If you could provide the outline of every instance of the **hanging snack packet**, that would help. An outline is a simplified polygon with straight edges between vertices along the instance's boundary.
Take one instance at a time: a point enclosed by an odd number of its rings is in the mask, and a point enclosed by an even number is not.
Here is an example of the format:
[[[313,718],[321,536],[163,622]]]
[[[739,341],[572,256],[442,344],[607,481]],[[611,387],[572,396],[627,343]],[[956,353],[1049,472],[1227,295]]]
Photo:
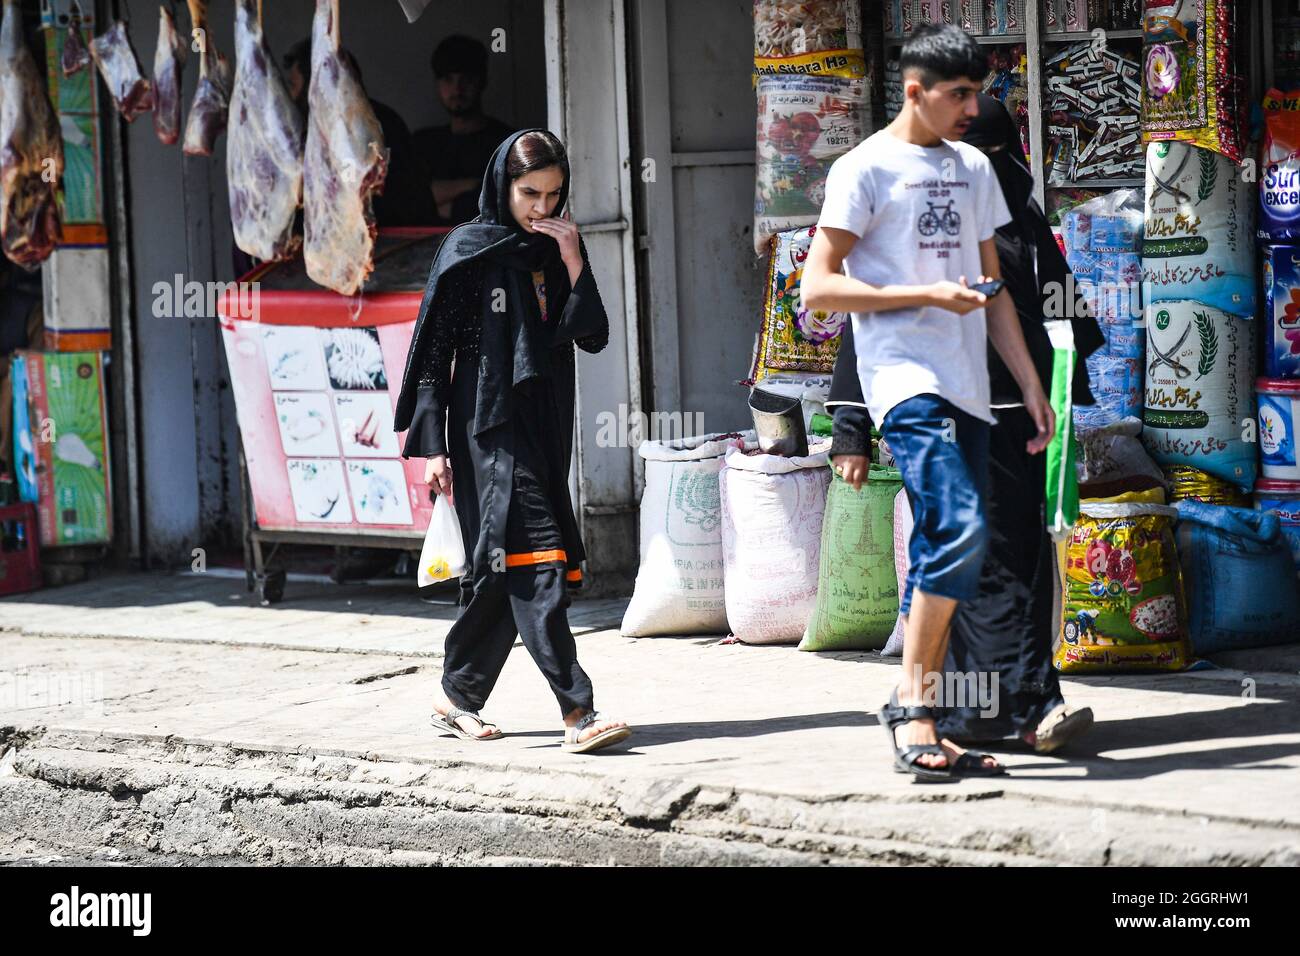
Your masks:
[[[754,242],[757,256],[767,252],[769,238],[778,231],[816,224],[824,198],[826,176],[834,160],[853,149],[866,137],[870,119],[864,100],[865,80],[828,76],[774,75],[763,75],[758,81]]]
[[[803,268],[816,227],[809,226],[776,234],[771,240],[772,250],[768,272],[759,347],[753,377],[760,381],[773,371],[809,371],[829,374],[833,369],[841,334],[849,317],[848,313],[828,312],[804,308],[800,300],[800,284]]]
[[[754,0],[754,83],[764,74],[807,74],[824,76],[863,77],[866,71],[858,0],[809,0],[794,4],[786,0]]]
[[[1236,108],[1235,5],[1216,0],[1188,3],[1177,0],[1173,2],[1147,2],[1143,38],[1142,126],[1144,142],[1174,140],[1221,152],[1237,164],[1242,160],[1243,137],[1237,127],[1242,121]]]

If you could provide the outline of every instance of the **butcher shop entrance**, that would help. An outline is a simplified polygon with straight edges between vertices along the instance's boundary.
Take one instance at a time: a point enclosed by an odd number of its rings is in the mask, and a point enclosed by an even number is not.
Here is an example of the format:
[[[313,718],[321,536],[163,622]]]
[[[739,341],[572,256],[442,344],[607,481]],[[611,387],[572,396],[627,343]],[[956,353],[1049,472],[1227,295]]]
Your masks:
[[[611,348],[579,364],[581,403],[573,487],[593,565],[607,568],[612,589],[634,570],[637,472],[630,448],[602,448],[593,438],[600,408],[640,412],[623,37],[623,1],[490,0],[469,4],[339,0],[3,0],[49,89],[65,157],[63,239],[36,273],[6,271],[5,309],[23,312],[22,321],[5,319],[4,334],[35,350],[96,353],[102,449],[86,440],[102,483],[102,546],[119,563],[165,568],[212,564],[243,551],[241,494],[250,490],[239,462],[253,432],[276,446],[278,511],[344,542],[362,524],[366,535],[405,527],[417,545],[424,526],[404,464],[383,441],[385,392],[399,386],[405,348],[392,337],[421,285],[408,276],[426,270],[438,233],[473,214],[483,162],[510,129],[549,126],[568,142],[576,177],[570,208],[580,223],[612,321]],[[305,210],[292,214],[293,191],[284,187],[283,141],[298,142],[309,167],[311,110],[334,109],[342,139],[384,141],[384,191],[373,196],[374,235],[339,226],[335,243],[299,244],[313,217],[311,176],[306,177]],[[261,377],[254,389],[232,374],[232,324],[177,290],[211,290],[241,278],[259,283]],[[333,190],[373,186],[363,158],[350,166],[344,141],[321,159],[336,175],[318,209],[349,214]],[[403,10],[426,7],[413,23]]]

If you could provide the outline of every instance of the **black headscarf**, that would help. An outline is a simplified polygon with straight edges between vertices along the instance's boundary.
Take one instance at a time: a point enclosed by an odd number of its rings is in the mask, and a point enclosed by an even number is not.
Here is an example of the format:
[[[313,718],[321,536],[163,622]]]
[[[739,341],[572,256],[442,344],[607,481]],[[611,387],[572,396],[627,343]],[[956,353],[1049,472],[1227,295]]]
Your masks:
[[[971,123],[962,141],[986,151],[998,179],[1012,220],[998,230],[996,237],[1002,270],[1020,318],[1027,345],[1046,391],[1051,389],[1052,348],[1042,324],[1048,318],[1046,306],[1049,296],[1064,304],[1064,291],[1075,287],[1069,267],[1041,207],[1033,197],[1034,181],[1025,159],[1018,128],[1004,104],[990,95],[978,94],[979,113]],[[1077,359],[1072,396],[1074,404],[1087,405],[1094,403],[1084,360],[1106,344],[1098,324],[1077,298],[1069,304]],[[991,386],[994,402],[1018,395],[1020,390],[994,349],[989,350]]]
[[[477,218],[454,228],[446,237],[435,256],[417,320],[407,364],[406,377],[412,375],[412,359],[421,347],[420,338],[441,277],[452,269],[477,261],[483,262],[481,352],[484,367],[479,373],[474,434],[478,435],[510,419],[513,386],[550,373],[548,355],[531,275],[533,271],[553,272],[561,263],[559,248],[553,236],[526,232],[517,222],[510,210],[511,181],[506,169],[509,151],[521,135],[547,131],[535,128],[514,132],[498,145],[484,173]],[[414,411],[414,390],[404,386],[395,411],[395,431],[407,429]],[[553,215],[558,216],[563,211],[569,191],[569,170],[564,168],[564,179]],[[500,312],[501,297],[496,290],[504,290],[505,315]]]

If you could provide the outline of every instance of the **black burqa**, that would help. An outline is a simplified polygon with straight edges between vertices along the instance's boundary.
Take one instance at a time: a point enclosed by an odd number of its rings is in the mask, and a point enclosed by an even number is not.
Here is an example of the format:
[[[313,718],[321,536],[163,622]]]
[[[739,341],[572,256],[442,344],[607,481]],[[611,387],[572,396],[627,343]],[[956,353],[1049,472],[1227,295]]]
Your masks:
[[[608,322],[582,245],[584,266],[576,284],[571,284],[556,241],[546,234],[524,232],[511,213],[507,156],[517,137],[540,130],[519,130],[500,144],[484,174],[477,218],[450,231],[435,256],[412,337],[395,413],[394,431],[407,431],[418,412],[422,423],[431,422],[439,437],[446,422],[446,449],[453,467],[456,510],[470,564],[463,584],[477,592],[505,574],[505,555],[526,546],[514,532],[507,541],[508,521],[527,506],[516,493],[516,464],[529,476],[530,502],[541,496],[550,513],[540,525],[527,530],[543,547],[562,546],[566,556],[563,565],[574,577],[585,557],[566,482],[572,448],[575,384],[572,358],[574,341],[598,340],[602,346]],[[478,300],[479,343],[477,366],[456,369],[445,393],[419,386],[417,357],[428,347],[436,325],[430,313],[440,307],[439,289],[449,272],[477,263],[483,272]],[[430,425],[410,429],[403,457],[427,457],[441,451],[440,443],[428,437]],[[547,321],[543,322],[531,278],[535,270],[546,274]],[[553,216],[562,213],[569,191],[567,170]]]
[[[1045,454],[1029,455],[1024,448],[1037,429],[1023,406],[1019,387],[991,343],[988,350],[991,402],[997,422],[991,429],[987,513],[990,535],[977,598],[958,606],[944,669],[949,673],[983,675],[980,681],[997,681],[997,706],[981,717],[981,705],[942,708],[936,727],[942,735],[956,739],[991,741],[1032,731],[1051,708],[1062,701],[1052,656],[1053,561],[1045,519]],[[999,100],[981,94],[979,114],[963,139],[987,151],[1013,219],[995,233],[1000,267],[1019,319],[1026,345],[1045,390],[1050,392],[1054,352],[1045,328],[1049,302],[1071,288],[1068,267],[1042,211],[1032,196],[1033,184],[1014,121]],[[868,454],[868,422],[857,373],[852,334],[842,338],[828,403],[835,415],[835,443],[831,454]],[[1072,323],[1078,355],[1072,392],[1075,404],[1092,404],[1084,359],[1105,342],[1094,318],[1075,308]]]

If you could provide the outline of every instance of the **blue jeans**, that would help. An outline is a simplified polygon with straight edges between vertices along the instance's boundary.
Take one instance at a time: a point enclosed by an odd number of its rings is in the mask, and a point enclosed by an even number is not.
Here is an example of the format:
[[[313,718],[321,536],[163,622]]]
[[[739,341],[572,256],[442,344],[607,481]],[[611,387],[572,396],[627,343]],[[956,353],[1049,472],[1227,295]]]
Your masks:
[[[898,403],[885,417],[880,430],[895,457],[912,510],[914,525],[909,545],[909,569],[900,611],[907,614],[914,590],[966,602],[977,596],[988,537],[985,500],[987,484],[990,426],[935,394],[921,394]]]

